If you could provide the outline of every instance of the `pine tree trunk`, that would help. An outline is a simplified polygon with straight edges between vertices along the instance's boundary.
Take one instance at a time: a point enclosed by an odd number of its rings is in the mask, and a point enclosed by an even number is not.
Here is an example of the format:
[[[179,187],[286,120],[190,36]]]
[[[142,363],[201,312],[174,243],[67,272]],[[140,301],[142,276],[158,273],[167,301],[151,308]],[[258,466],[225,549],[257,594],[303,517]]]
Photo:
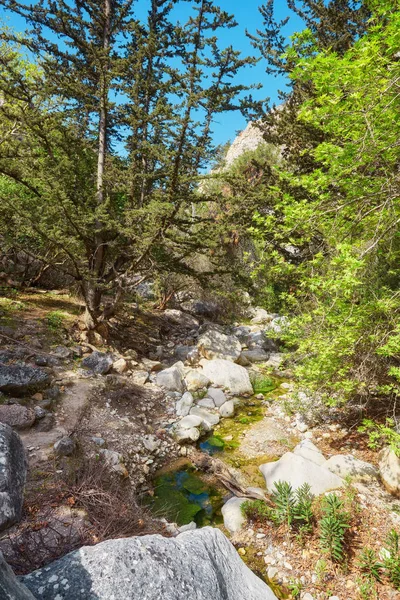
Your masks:
[[[103,9],[104,18],[103,39],[104,63],[101,75],[100,84],[100,103],[99,112],[97,176],[96,195],[97,205],[100,206],[105,202],[105,167],[107,147],[108,112],[109,93],[108,72],[109,68],[108,59],[108,54],[110,46],[111,12],[111,4],[112,0],[104,0]],[[103,224],[100,220],[96,220],[95,248],[91,258],[89,268],[93,279],[86,284],[85,297],[86,308],[85,321],[89,329],[95,328],[101,313],[101,302],[102,292],[99,283],[104,272],[106,253],[106,241],[104,237],[104,229]]]

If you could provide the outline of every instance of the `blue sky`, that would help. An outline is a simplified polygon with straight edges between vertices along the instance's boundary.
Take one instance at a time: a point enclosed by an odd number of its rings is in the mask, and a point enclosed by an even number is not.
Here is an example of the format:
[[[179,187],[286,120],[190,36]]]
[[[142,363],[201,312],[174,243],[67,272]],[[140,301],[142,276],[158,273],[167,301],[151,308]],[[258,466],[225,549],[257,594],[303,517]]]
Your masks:
[[[234,15],[238,24],[238,28],[223,31],[220,37],[221,45],[225,46],[231,44],[245,55],[255,55],[255,51],[245,33],[246,29],[253,34],[258,28],[262,28],[262,17],[257,9],[263,0],[220,0],[215,3],[228,12]],[[253,96],[258,99],[269,97],[273,102],[278,100],[278,89],[285,89],[285,80],[265,73],[265,62],[263,58],[255,67],[243,69],[240,76],[240,82],[244,84],[261,83],[263,87],[253,92]],[[223,144],[234,139],[237,132],[243,129],[246,125],[245,119],[239,113],[225,113],[219,116],[214,126],[214,140],[216,144]],[[303,28],[303,24],[297,16],[290,13],[285,0],[275,0],[276,16],[279,20],[290,15],[290,20],[285,30],[285,34],[289,35]],[[19,31],[24,30],[24,23],[22,19],[11,16],[0,9],[0,19],[5,21],[7,25]],[[145,15],[148,4],[147,0],[137,0],[137,12],[140,17]],[[184,7],[184,14],[182,13],[182,19],[184,22],[187,12],[187,3],[182,3]]]

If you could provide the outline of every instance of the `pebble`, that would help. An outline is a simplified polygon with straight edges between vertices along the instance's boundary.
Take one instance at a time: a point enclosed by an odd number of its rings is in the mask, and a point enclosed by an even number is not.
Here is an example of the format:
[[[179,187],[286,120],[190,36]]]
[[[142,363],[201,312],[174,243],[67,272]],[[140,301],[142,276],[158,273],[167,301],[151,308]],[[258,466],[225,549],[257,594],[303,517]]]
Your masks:
[[[238,551],[239,555],[244,556],[246,555],[246,551],[245,548],[242,547],[238,549]]]
[[[308,592],[301,596],[302,600],[314,600],[314,597]]]
[[[289,570],[293,570],[293,569],[292,565],[288,562],[284,562],[284,567]]]
[[[276,576],[278,573],[278,569],[275,567],[269,567],[267,571],[267,576],[269,580],[273,580]]]
[[[256,536],[257,539],[262,539],[266,537],[266,534],[264,533],[257,533]]]

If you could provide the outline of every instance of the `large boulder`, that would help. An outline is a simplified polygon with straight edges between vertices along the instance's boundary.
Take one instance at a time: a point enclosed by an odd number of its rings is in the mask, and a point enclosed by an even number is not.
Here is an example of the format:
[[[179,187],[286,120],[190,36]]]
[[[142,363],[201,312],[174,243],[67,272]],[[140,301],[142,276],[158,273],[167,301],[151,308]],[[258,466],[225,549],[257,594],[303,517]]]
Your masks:
[[[269,356],[262,348],[253,348],[255,349],[247,350],[243,351],[241,356],[250,363],[265,362],[268,360]]]
[[[202,423],[201,424],[204,430],[208,431],[212,430],[214,426],[218,424],[220,419],[218,415],[207,410],[201,407],[195,406],[190,411],[190,415],[193,416],[193,415],[202,419]]]
[[[27,365],[10,365],[0,364],[0,391],[8,394],[12,394],[16,396],[21,396],[39,391],[49,385],[50,381],[50,374],[44,370],[40,368]]]
[[[255,575],[250,570],[242,561],[232,545],[219,529],[207,528],[185,532],[174,538],[166,538],[156,535],[110,540],[91,547],[84,547],[23,578],[22,582],[41,600],[147,600],[261,600],[275,600],[275,596],[268,586]]]
[[[203,371],[213,384],[221,386],[227,389],[234,394],[252,394],[253,390],[247,370],[243,367],[228,360],[216,359],[217,360],[206,361],[202,361]]]
[[[157,385],[171,391],[184,392],[184,387],[183,376],[184,374],[178,366],[174,365],[173,366],[163,370],[157,373],[156,380]]]
[[[242,349],[240,341],[234,335],[227,335],[215,329],[210,329],[199,337],[197,346],[201,355],[205,358],[210,360],[215,359],[223,359],[235,362],[239,357]]]
[[[35,600],[34,596],[31,593],[16,577],[11,568],[7,565],[1,552],[0,553],[0,596],[1,600]]]
[[[323,466],[327,462],[324,456],[314,444],[308,439],[304,439],[294,448],[293,453],[306,459],[318,465]]]
[[[93,353],[86,357],[82,361],[82,366],[90,370],[94,373],[103,375],[108,373],[111,369],[114,362],[114,358],[111,354],[94,351]]]
[[[267,463],[260,466],[260,470],[264,477],[268,491],[272,491],[276,482],[281,481],[285,481],[291,484],[294,490],[300,487],[305,483],[309,484],[311,488],[311,493],[317,496],[329,491],[340,488],[343,484],[343,480],[339,477],[322,466],[293,453],[289,452],[281,457],[278,461]]]
[[[348,477],[348,476],[357,481],[367,481],[378,478],[379,474],[378,469],[370,463],[358,459],[350,454],[345,455],[337,455],[330,458],[325,462],[324,467],[328,469],[333,473],[343,478]]]
[[[180,310],[174,309],[168,309],[164,311],[164,316],[170,321],[176,325],[186,329],[197,329],[200,325],[199,321],[191,315]]]
[[[222,389],[210,387],[207,392],[207,397],[212,399],[216,407],[221,407],[227,400],[226,396]]]
[[[268,323],[274,318],[274,316],[264,309],[260,307],[258,307],[254,309],[253,316],[251,320],[251,323],[255,325],[261,324]]]
[[[0,424],[0,531],[2,531],[20,520],[22,512],[23,498],[23,492],[25,483],[27,466],[25,454],[22,442],[17,433],[11,429],[8,425]]]
[[[196,369],[192,369],[186,374],[185,378],[187,389],[190,391],[196,391],[203,388],[207,387],[210,383],[210,381],[200,370]]]
[[[34,424],[36,417],[35,411],[33,409],[17,404],[11,405],[0,405],[0,423],[6,424],[14,429],[21,430],[29,428]]]
[[[393,450],[388,447],[381,452],[379,466],[379,470],[382,481],[386,489],[393,495],[400,496],[400,459]]]

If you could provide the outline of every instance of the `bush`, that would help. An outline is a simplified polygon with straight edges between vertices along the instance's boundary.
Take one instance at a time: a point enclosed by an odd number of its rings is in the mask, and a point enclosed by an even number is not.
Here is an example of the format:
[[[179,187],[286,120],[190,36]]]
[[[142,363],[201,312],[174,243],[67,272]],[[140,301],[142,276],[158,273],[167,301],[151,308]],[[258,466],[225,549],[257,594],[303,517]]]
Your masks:
[[[324,498],[322,506],[323,516],[320,522],[320,544],[323,552],[327,553],[334,562],[342,563],[345,557],[344,546],[345,533],[350,526],[350,517],[348,513],[343,510],[343,503],[336,494],[330,494]]]

